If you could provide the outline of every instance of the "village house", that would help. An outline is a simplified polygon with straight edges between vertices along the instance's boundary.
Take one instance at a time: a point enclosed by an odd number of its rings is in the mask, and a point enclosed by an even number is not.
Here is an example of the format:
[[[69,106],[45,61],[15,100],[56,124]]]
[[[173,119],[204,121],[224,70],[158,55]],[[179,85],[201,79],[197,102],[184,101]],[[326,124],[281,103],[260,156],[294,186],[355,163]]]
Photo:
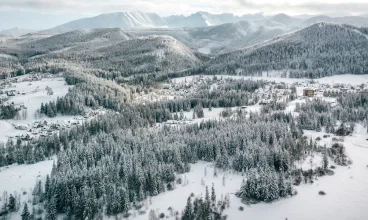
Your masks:
[[[312,97],[314,97],[316,95],[317,91],[316,89],[310,88],[305,88],[303,91],[303,96]]]
[[[16,90],[11,90],[6,92],[7,96],[15,96],[16,94]]]

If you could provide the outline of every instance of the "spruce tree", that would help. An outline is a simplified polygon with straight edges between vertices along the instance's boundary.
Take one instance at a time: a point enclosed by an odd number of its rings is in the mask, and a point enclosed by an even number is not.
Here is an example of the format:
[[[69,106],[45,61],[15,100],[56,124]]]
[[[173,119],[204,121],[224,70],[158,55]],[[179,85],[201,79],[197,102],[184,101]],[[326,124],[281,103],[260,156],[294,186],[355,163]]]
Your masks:
[[[46,219],[49,220],[54,220],[58,219],[56,217],[57,212],[56,207],[56,198],[54,197],[47,203],[46,212]]]
[[[216,196],[215,191],[214,184],[212,184],[211,195],[211,200],[214,205],[216,202]]]
[[[183,215],[182,220],[192,220],[194,219],[193,210],[192,204],[191,201],[191,197],[189,196],[187,200],[187,202]]]
[[[149,213],[149,220],[157,220],[158,219],[156,215],[155,210],[151,209]]]
[[[327,170],[329,163],[327,155],[327,150],[326,147],[323,153],[322,164],[323,169]]]
[[[29,220],[31,219],[31,215],[28,209],[27,203],[25,203],[24,208],[21,215],[21,219],[24,220]]]
[[[8,202],[8,208],[9,212],[11,212],[15,211],[16,207],[16,201],[15,197],[11,194],[10,194]]]

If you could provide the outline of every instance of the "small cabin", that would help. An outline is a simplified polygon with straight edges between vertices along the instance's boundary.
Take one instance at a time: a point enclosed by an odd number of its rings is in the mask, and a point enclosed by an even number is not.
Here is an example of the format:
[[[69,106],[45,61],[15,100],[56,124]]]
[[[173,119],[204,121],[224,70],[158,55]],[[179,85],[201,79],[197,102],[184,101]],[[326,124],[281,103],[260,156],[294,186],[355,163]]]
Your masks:
[[[303,90],[303,96],[312,97],[314,97],[316,95],[317,91],[316,89],[307,88]]]
[[[162,88],[165,89],[170,89],[171,85],[169,84],[162,84]]]
[[[262,105],[266,105],[271,103],[271,101],[269,100],[264,99],[260,101],[259,104]]]
[[[11,90],[6,92],[7,94],[7,96],[15,96],[16,92],[15,90]]]

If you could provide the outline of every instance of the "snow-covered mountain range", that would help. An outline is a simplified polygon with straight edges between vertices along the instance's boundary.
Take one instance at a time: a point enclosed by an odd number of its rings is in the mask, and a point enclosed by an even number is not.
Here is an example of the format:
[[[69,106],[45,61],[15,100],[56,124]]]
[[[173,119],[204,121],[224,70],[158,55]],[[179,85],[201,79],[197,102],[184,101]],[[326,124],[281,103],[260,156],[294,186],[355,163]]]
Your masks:
[[[101,14],[95,17],[81,19],[73,21],[67,23],[47,30],[44,32],[61,33],[81,29],[109,28],[118,28],[125,29],[142,28],[167,27],[167,24],[165,20],[156,14],[152,13],[134,12],[120,12],[118,13]]]
[[[187,17],[178,15],[175,19],[192,18],[191,27],[179,27],[173,28],[168,25],[168,17],[162,18],[154,14],[146,14],[138,13],[117,13],[98,16],[91,19],[78,20],[54,29],[65,33],[57,34],[47,34],[47,31],[24,35],[16,38],[3,38],[0,44],[1,64],[4,69],[12,70],[23,63],[33,67],[41,63],[58,62],[65,66],[71,65],[80,68],[102,69],[106,71],[119,71],[125,76],[130,76],[138,74],[167,74],[176,73],[184,70],[188,72],[241,74],[255,74],[274,70],[285,71],[298,77],[308,74],[312,77],[347,73],[364,74],[368,68],[366,64],[368,47],[368,32],[363,17],[345,17],[333,18],[325,16],[313,17],[304,16],[294,17],[283,14],[267,17],[260,14],[249,16],[250,20],[241,20],[241,16],[235,16],[230,14],[214,15],[202,12]],[[206,22],[199,25],[193,20],[206,17]],[[345,21],[361,24],[356,26],[341,24]],[[96,28],[108,24],[110,28]],[[322,20],[328,20],[328,22],[313,24]],[[77,30],[66,32],[69,28],[77,28]]]
[[[117,13],[102,14],[94,17],[81,19],[69,22],[47,30],[44,32],[53,33],[61,33],[81,29],[108,28],[120,28],[125,30],[130,29],[153,28],[173,28],[214,26],[229,23],[235,23],[240,21],[261,22],[264,24],[276,24],[291,27],[305,27],[320,22],[327,22],[343,24],[344,23],[359,26],[368,26],[368,18],[356,16],[344,17],[312,16],[297,16],[293,17],[285,14],[279,14],[272,16],[266,16],[262,14],[247,14],[239,16],[228,13],[220,14],[213,14],[206,12],[198,12],[188,16],[180,15],[174,15],[166,17],[162,17],[154,13],[134,12],[119,12]]]

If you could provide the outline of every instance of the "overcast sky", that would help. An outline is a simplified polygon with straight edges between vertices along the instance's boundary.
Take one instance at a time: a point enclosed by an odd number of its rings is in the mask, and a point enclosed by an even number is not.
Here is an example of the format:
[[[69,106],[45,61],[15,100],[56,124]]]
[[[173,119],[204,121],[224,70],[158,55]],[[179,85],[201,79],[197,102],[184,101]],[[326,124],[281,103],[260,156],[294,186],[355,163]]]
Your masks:
[[[368,0],[269,0],[0,0],[0,29],[5,29],[17,26],[22,28],[35,29],[40,29],[49,28],[78,18],[94,16],[103,13],[127,11],[134,11],[153,12],[163,16],[175,14],[181,14],[188,15],[200,11],[207,11],[211,13],[233,13],[237,15],[262,12],[268,15],[280,13],[285,13],[290,15],[309,14],[315,14],[342,15],[358,15],[368,13]]]

